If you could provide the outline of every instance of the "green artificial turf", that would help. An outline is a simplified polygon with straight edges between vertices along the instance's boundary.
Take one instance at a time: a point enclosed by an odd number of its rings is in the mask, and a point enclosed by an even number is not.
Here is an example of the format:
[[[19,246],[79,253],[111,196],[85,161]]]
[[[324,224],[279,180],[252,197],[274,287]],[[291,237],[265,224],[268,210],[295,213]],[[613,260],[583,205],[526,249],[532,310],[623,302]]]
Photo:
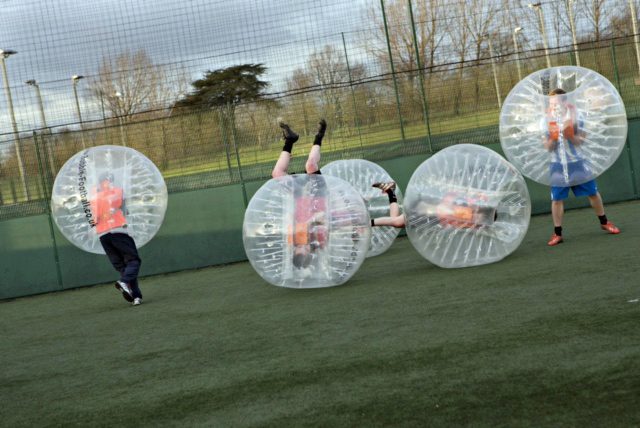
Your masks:
[[[366,260],[354,277],[343,286],[311,290],[289,290],[268,285],[245,263],[146,278],[140,281],[146,302],[138,307],[128,306],[111,284],[0,302],[0,399],[0,426],[136,426],[225,427],[248,426],[488,426],[576,426],[640,426],[640,269],[638,264],[640,201],[609,205],[606,213],[624,231],[616,237],[602,232],[591,209],[569,211],[565,218],[565,243],[551,249],[545,245],[552,231],[550,216],[535,216],[521,246],[503,261],[479,267],[451,270],[438,268],[420,257],[406,237],[398,239],[386,254]]]

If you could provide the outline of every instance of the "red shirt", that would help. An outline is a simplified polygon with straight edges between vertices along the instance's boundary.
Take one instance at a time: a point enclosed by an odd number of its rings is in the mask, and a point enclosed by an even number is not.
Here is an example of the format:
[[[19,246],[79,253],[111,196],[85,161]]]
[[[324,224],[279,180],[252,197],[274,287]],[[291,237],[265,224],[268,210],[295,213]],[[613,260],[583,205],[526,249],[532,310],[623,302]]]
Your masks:
[[[454,193],[448,193],[436,207],[436,212],[441,225],[446,226],[452,226],[458,228],[473,228],[479,225],[477,216],[478,204],[484,198],[480,197],[475,198],[470,196],[459,196]]]
[[[121,188],[110,188],[97,191],[95,191],[91,200],[91,209],[96,221],[96,233],[101,234],[116,228],[120,228],[126,225],[126,220],[122,211],[123,196],[123,192]]]
[[[326,242],[326,226],[314,221],[315,214],[326,210],[326,197],[316,197],[302,196],[295,199],[294,225],[289,231],[288,243],[296,245],[306,245],[314,242],[318,243],[322,248]]]

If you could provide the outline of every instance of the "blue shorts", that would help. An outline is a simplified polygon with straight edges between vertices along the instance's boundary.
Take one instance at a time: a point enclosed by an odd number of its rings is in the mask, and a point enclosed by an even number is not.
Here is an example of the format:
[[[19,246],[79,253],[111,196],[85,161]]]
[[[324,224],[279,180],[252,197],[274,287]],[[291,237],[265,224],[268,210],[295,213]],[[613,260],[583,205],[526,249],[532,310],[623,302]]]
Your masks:
[[[558,162],[550,162],[550,186],[565,187],[571,182],[579,182],[586,181],[595,176],[586,165],[584,161],[580,160],[569,162],[564,165]]]
[[[561,187],[551,186],[551,199],[554,201],[558,201],[566,199],[569,195],[569,190],[571,189],[576,197],[585,196],[594,196],[598,191],[597,186],[595,180],[591,180],[587,182],[582,184],[569,187]]]

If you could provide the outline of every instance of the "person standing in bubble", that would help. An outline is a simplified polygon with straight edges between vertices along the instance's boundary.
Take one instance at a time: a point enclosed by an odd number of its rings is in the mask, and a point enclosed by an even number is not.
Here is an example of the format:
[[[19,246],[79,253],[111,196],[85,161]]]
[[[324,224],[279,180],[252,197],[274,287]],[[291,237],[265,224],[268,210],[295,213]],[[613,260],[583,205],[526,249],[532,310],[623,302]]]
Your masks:
[[[326,199],[325,195],[324,180],[312,180],[306,184],[316,188],[302,189],[296,188],[297,192],[302,194],[295,194],[294,223],[288,233],[288,243],[293,246],[293,265],[297,268],[306,268],[312,263],[316,250],[323,248],[326,243],[327,230],[325,222]],[[280,120],[279,125],[282,130],[283,138],[285,142],[281,153],[272,172],[272,177],[277,178],[287,175],[292,153],[293,145],[299,138],[298,134],[293,131],[287,124]],[[319,166],[321,155],[321,146],[327,126],[326,120],[321,119],[318,124],[318,129],[305,166],[306,174],[321,174]]]
[[[607,218],[602,199],[594,179],[578,185],[570,186],[560,186],[554,185],[571,179],[580,180],[578,174],[585,174],[585,165],[576,148],[583,142],[575,106],[568,102],[565,90],[557,88],[549,93],[549,106],[546,120],[548,132],[543,140],[543,145],[552,155],[554,160],[550,163],[551,185],[551,208],[554,227],[554,231],[548,243],[549,247],[563,243],[562,224],[564,213],[564,201],[569,195],[570,189],[576,197],[587,196],[592,207],[598,217],[602,229],[611,234],[617,234],[621,231],[611,222]]]
[[[125,300],[139,306],[142,302],[142,294],[138,284],[138,275],[141,263],[135,242],[128,232],[128,225],[123,210],[123,189],[114,185],[113,174],[107,173],[100,177],[98,186],[92,190],[90,205],[95,222],[95,231],[98,235],[102,246],[113,267],[120,273],[120,278],[116,281],[115,286],[122,294]]]

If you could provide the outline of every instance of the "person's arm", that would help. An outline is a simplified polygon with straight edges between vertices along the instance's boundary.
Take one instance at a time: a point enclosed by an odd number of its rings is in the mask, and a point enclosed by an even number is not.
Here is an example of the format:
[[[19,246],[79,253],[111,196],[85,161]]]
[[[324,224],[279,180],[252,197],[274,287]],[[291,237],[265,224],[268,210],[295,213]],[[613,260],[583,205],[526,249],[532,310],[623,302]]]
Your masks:
[[[119,188],[115,188],[116,202],[113,207],[116,208],[116,211],[120,211],[120,213],[124,216],[126,212],[125,210],[125,206],[124,193],[123,189],[118,187]]]
[[[574,145],[580,145],[582,142],[582,137],[578,125],[578,120],[575,106],[569,104],[568,108],[570,113],[570,119],[564,122],[563,135],[565,139]]]

